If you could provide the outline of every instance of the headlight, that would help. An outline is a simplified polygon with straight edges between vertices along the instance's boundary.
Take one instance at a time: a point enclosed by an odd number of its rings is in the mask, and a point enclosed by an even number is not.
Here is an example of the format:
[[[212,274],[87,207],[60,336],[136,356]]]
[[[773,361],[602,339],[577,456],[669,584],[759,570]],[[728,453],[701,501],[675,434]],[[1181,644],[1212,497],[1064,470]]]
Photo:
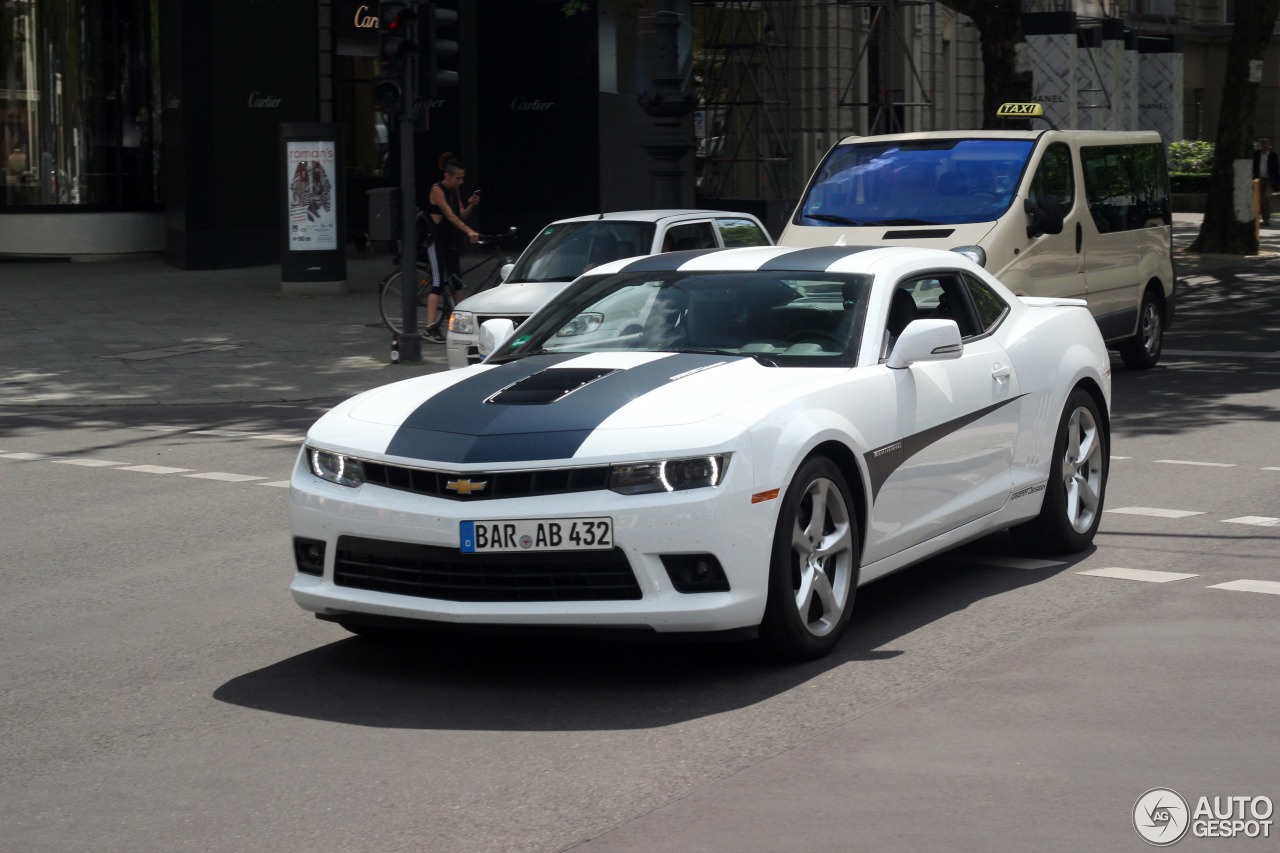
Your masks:
[[[599,328],[603,321],[603,314],[588,312],[579,315],[571,320],[556,333],[556,337],[565,337],[582,335],[594,331]]]
[[[731,454],[711,455],[667,460],[616,465],[611,467],[609,489],[622,494],[641,494],[685,490],[719,485],[723,478]]]
[[[311,470],[318,478],[340,485],[354,488],[363,484],[364,480],[362,465],[359,460],[332,452],[308,448],[307,453]]]
[[[474,320],[472,312],[459,311],[455,311],[450,314],[448,326],[448,330],[458,334],[474,334]]]

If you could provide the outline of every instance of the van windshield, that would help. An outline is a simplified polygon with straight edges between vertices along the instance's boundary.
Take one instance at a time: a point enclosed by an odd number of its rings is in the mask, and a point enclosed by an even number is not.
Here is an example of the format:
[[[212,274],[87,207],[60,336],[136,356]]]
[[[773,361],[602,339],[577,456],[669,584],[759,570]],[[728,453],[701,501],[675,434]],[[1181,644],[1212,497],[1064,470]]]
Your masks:
[[[571,281],[589,269],[614,260],[650,253],[656,226],[650,222],[607,220],[594,220],[586,222],[554,223],[544,228],[525,251],[506,280],[512,282]]]
[[[1034,145],[1034,140],[952,138],[886,142],[869,141],[837,146],[825,158],[794,218],[794,224],[812,226],[868,226],[962,224],[994,221],[1008,209]]]

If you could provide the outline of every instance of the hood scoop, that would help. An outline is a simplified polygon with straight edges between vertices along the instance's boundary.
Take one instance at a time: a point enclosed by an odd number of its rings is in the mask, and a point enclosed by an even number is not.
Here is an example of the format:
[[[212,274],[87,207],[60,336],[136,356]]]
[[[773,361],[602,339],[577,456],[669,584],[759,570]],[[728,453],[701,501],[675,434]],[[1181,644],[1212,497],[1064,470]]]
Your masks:
[[[612,368],[549,368],[522,379],[503,388],[485,400],[485,404],[522,405],[541,405],[556,402],[578,390],[616,371]]]

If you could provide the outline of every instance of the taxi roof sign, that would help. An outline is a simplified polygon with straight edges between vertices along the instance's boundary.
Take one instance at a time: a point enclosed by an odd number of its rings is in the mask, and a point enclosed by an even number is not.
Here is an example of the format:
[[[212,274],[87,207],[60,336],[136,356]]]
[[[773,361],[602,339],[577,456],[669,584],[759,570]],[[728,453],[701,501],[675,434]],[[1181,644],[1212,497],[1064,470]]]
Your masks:
[[[1043,108],[1041,104],[1037,103],[1011,103],[1003,103],[998,109],[996,115],[999,117],[1043,117]]]

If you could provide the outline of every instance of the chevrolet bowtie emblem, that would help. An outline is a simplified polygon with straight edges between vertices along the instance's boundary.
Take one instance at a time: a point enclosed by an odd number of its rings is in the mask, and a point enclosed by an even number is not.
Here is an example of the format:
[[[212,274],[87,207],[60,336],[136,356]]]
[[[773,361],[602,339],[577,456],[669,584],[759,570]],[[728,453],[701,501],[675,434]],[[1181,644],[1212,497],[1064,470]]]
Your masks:
[[[468,479],[448,481],[445,486],[447,489],[452,490],[462,495],[468,495],[473,492],[483,490],[487,485],[487,481],[473,482]]]

